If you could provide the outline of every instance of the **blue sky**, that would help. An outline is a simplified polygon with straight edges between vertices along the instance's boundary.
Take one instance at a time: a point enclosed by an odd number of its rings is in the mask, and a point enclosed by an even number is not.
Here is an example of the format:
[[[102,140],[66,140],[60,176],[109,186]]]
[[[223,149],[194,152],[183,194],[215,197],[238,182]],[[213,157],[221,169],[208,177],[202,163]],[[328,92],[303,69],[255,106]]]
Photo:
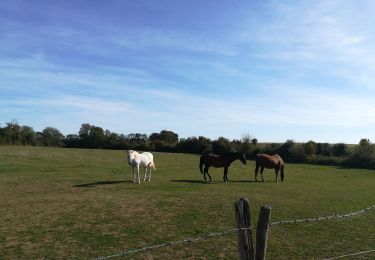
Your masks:
[[[77,133],[82,122],[97,125],[114,132],[127,134],[138,132],[148,134],[166,129],[176,132],[181,137],[198,136],[202,135],[214,139],[221,136],[236,140],[247,134],[262,142],[307,141],[358,143],[361,138],[375,139],[375,1],[324,0],[320,1],[242,1],[193,0],[183,1],[166,0],[150,1],[32,1],[6,0],[0,2],[0,124],[16,120],[22,125],[28,125],[39,131],[48,126],[56,127],[65,134]]]

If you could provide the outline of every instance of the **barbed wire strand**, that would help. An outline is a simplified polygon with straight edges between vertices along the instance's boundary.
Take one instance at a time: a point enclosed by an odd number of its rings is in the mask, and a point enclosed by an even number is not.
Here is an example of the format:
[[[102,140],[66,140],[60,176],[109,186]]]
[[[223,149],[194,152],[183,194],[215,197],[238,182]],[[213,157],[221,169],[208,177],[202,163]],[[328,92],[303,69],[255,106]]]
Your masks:
[[[284,220],[273,222],[272,222],[268,225],[272,226],[284,224],[293,224],[307,222],[322,221],[324,220],[337,219],[349,217],[351,217],[362,214],[370,210],[375,208],[375,205],[373,205],[355,212],[353,212],[341,215],[337,214],[328,216],[321,216],[313,218],[298,219],[290,220]]]
[[[331,260],[343,258],[352,256],[356,256],[370,253],[375,252],[375,249],[371,250],[363,251],[360,252],[348,254],[334,257],[322,259],[325,260]]]
[[[116,257],[129,255],[130,254],[142,252],[157,248],[165,247],[185,243],[191,243],[199,241],[208,239],[212,237],[225,235],[243,230],[252,230],[257,228],[251,227],[249,228],[236,228],[230,229],[226,231],[221,232],[217,232],[206,234],[196,238],[186,239],[178,241],[172,241],[156,245],[148,246],[141,248],[136,249],[122,252],[117,254],[106,256],[101,256],[96,259],[99,260],[103,260]],[[298,223],[318,221],[343,218],[355,216],[366,212],[370,210],[375,208],[375,205],[373,205],[358,211],[349,213],[342,215],[337,214],[323,217],[309,218],[304,219],[284,220],[269,223],[269,226],[274,226],[284,224],[294,224]]]
[[[96,259],[98,260],[102,260],[121,256],[125,256],[130,254],[142,252],[157,248],[165,247],[184,243],[191,243],[199,241],[208,239],[212,237],[221,236],[240,231],[248,230],[252,230],[256,228],[255,227],[252,227],[248,228],[235,228],[231,229],[221,232],[215,232],[203,235],[196,238],[184,239],[185,240],[175,241],[171,241],[164,243],[156,245],[151,246],[147,246],[145,247],[127,251],[124,251],[120,253],[112,255],[106,256],[101,256]]]

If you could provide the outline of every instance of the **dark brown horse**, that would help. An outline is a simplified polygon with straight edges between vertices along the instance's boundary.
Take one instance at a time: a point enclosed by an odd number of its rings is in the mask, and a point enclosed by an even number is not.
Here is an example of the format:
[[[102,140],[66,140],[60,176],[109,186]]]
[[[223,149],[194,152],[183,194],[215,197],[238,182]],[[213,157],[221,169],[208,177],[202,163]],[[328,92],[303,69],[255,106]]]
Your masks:
[[[263,175],[264,168],[273,169],[275,169],[276,177],[276,182],[278,182],[278,176],[279,170],[281,173],[281,181],[285,180],[284,179],[284,162],[282,158],[277,154],[272,155],[262,154],[257,154],[256,157],[255,179],[257,182],[257,177],[259,168],[261,168],[260,171],[263,183],[264,182],[265,182]]]
[[[226,154],[220,155],[218,155],[210,153],[206,153],[202,154],[200,158],[200,162],[199,166],[200,170],[203,175],[205,180],[207,180],[206,177],[206,173],[209,177],[211,182],[213,180],[208,172],[209,167],[212,166],[216,168],[224,167],[224,173],[223,178],[224,182],[228,182],[229,181],[227,175],[229,166],[230,166],[232,162],[238,159],[244,164],[246,164],[246,159],[244,153],[231,152]],[[205,165],[204,170],[203,172],[202,168],[204,164]]]

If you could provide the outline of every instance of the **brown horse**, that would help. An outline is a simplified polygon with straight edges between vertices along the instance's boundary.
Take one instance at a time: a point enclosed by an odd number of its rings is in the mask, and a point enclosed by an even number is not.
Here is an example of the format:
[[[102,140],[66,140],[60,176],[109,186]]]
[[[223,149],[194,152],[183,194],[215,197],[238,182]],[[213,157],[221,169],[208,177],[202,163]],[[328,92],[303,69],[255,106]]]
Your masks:
[[[212,166],[216,168],[224,167],[224,173],[223,178],[224,182],[228,182],[229,181],[227,175],[229,166],[230,166],[232,162],[238,159],[244,164],[246,164],[246,159],[244,153],[231,152],[226,154],[220,155],[218,155],[210,153],[206,153],[202,154],[200,158],[200,162],[199,166],[200,170],[203,175],[205,180],[207,180],[206,177],[206,173],[209,177],[211,182],[213,180],[208,172],[209,167]],[[204,164],[205,165],[204,170],[203,172],[202,168]]]
[[[282,158],[277,154],[272,155],[262,154],[257,154],[256,157],[255,179],[257,182],[257,177],[259,168],[261,168],[260,171],[263,183],[264,182],[265,182],[263,175],[264,168],[273,169],[275,169],[276,177],[276,182],[278,182],[278,176],[279,170],[281,173],[281,181],[285,180],[284,179],[284,162]]]

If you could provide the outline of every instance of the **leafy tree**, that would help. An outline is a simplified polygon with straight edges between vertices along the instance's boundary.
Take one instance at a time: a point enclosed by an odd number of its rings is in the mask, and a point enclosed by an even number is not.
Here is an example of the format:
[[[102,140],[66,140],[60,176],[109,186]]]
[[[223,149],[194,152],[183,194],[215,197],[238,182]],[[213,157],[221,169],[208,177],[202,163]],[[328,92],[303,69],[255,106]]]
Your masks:
[[[14,121],[7,123],[6,122],[6,127],[2,129],[2,137],[3,143],[8,144],[18,144],[20,143],[21,127],[17,122],[17,121],[14,120]]]
[[[338,144],[333,145],[332,150],[333,155],[339,157],[343,157],[348,155],[348,149],[346,144],[342,143],[338,143]]]
[[[80,139],[79,135],[75,134],[69,134],[69,136],[68,134],[64,140],[64,143],[65,147],[72,148],[79,148],[80,146]]]
[[[36,143],[36,136],[35,132],[32,127],[26,126],[22,126],[20,130],[20,141],[22,144],[23,145],[35,145]]]
[[[313,141],[309,141],[303,145],[304,151],[307,156],[311,156],[316,154],[317,150],[317,144]]]
[[[296,145],[294,141],[290,139],[291,140],[288,140],[275,151],[279,154],[280,154],[281,157],[286,159],[287,160],[291,158],[292,151],[295,145]]]
[[[104,131],[101,127],[95,126],[88,124],[82,124],[80,130],[79,129],[79,134],[81,145],[84,148],[99,148],[103,147],[104,142],[105,138],[104,135]]]
[[[319,155],[326,156],[330,156],[332,155],[332,151],[331,147],[329,143],[317,143],[317,154]]]
[[[244,153],[245,153],[246,157],[250,157],[250,154],[251,156],[253,150],[257,143],[257,139],[255,138],[253,138],[249,135],[244,135],[241,140],[240,143],[239,147],[238,145],[238,150]]]
[[[227,138],[223,137],[219,137],[218,139],[213,141],[212,144],[213,152],[219,154],[227,153],[227,152],[235,150],[234,149],[234,148],[230,141]]]
[[[154,142],[160,141],[170,145],[173,145],[177,143],[178,141],[178,134],[173,132],[174,131],[163,130],[159,133],[152,133],[149,138],[150,141],[156,143]]]
[[[375,169],[375,147],[374,145],[370,143],[369,139],[361,139],[359,143],[355,148],[353,152],[345,163],[347,166],[364,168]]]
[[[204,153],[203,152],[212,150],[211,140],[205,137],[201,136],[197,137],[190,137],[186,139],[181,139],[177,145],[177,151],[198,154]]]
[[[163,130],[159,133],[152,133],[149,138],[149,140],[154,149],[160,151],[171,152],[175,150],[175,147],[178,142],[178,134],[174,133],[173,131]]]
[[[41,133],[39,137],[41,142],[44,146],[55,146],[59,147],[63,146],[63,142],[64,136],[58,129],[51,127],[46,127]]]

